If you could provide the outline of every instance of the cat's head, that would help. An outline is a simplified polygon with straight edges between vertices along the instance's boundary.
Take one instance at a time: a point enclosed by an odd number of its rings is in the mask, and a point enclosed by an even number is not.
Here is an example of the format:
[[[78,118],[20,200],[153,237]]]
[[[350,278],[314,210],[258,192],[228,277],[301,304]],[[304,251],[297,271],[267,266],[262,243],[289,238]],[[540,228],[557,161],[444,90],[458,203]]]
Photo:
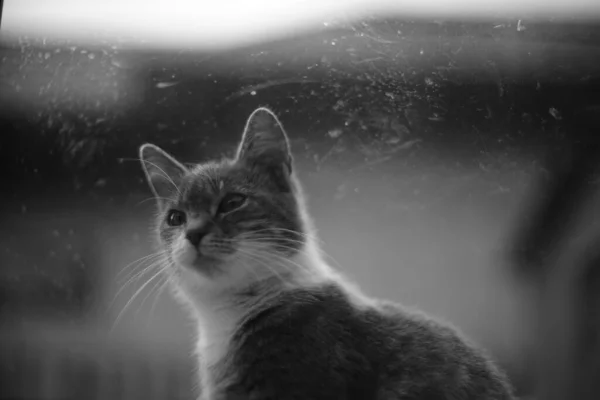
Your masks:
[[[274,274],[285,275],[295,268],[288,260],[303,249],[306,236],[306,222],[303,216],[300,188],[293,174],[293,161],[287,136],[276,116],[267,108],[259,108],[251,114],[246,124],[235,158],[211,161],[187,167],[154,145],[146,144],[140,148],[140,158],[149,183],[158,203],[157,230],[159,241],[168,259],[168,268],[181,278],[194,280],[198,284],[206,283],[239,284],[250,280],[268,278]],[[273,265],[280,266],[275,271]]]

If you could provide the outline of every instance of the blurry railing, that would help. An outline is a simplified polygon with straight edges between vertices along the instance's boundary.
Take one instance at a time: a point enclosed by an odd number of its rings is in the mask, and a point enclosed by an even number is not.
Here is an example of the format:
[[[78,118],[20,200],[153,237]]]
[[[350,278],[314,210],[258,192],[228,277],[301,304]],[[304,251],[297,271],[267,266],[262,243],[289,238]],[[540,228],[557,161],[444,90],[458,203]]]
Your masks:
[[[192,382],[194,369],[191,360],[184,360],[158,352],[150,352],[134,349],[136,343],[112,343],[106,340],[88,337],[80,332],[66,333],[55,332],[49,335],[41,335],[38,339],[26,338],[15,332],[3,335],[1,347],[2,355],[0,365],[3,382],[0,388],[0,399],[79,400],[125,400],[194,399]]]

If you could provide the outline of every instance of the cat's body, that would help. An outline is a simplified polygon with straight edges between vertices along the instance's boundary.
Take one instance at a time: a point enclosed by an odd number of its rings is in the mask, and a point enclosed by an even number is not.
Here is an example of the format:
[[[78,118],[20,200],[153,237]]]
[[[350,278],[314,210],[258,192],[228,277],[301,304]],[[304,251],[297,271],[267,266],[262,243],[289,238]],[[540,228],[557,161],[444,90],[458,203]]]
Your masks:
[[[251,115],[235,159],[204,164],[188,169],[154,146],[145,144],[140,151],[147,176],[159,203],[158,232],[165,256],[165,272],[171,280],[175,295],[189,308],[197,324],[201,400],[307,400],[330,399],[351,400],[513,400],[507,379],[480,350],[469,344],[455,329],[397,305],[367,297],[324,262],[304,204],[300,186],[292,170],[292,159],[287,138],[277,118],[262,107]]]
[[[262,309],[251,313],[231,338],[229,344],[232,357],[224,357],[211,366],[208,378],[216,399],[314,399],[399,400],[510,399],[502,375],[474,349],[464,344],[453,329],[443,326],[421,314],[401,309],[397,305],[383,302],[374,306],[361,307],[354,303],[337,283],[332,283],[282,292]]]

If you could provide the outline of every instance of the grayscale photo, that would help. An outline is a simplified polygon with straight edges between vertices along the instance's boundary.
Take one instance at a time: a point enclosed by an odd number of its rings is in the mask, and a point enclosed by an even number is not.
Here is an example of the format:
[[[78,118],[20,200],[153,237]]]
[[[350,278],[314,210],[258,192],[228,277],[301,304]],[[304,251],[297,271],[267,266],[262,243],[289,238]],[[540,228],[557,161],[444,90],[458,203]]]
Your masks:
[[[596,0],[547,1],[389,0],[220,1],[182,0],[7,0],[0,2],[0,156],[3,174],[0,212],[0,400],[600,400],[600,3]]]

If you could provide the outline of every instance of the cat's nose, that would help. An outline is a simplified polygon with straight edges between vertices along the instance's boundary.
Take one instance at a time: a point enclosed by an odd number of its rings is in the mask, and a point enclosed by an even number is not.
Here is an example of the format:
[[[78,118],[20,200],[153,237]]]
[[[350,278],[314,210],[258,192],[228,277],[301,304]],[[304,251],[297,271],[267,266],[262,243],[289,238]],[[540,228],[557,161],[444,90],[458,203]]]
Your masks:
[[[186,238],[193,246],[197,247],[200,243],[203,237],[204,237],[209,233],[209,229],[193,229],[195,230],[191,230],[186,233]]]

